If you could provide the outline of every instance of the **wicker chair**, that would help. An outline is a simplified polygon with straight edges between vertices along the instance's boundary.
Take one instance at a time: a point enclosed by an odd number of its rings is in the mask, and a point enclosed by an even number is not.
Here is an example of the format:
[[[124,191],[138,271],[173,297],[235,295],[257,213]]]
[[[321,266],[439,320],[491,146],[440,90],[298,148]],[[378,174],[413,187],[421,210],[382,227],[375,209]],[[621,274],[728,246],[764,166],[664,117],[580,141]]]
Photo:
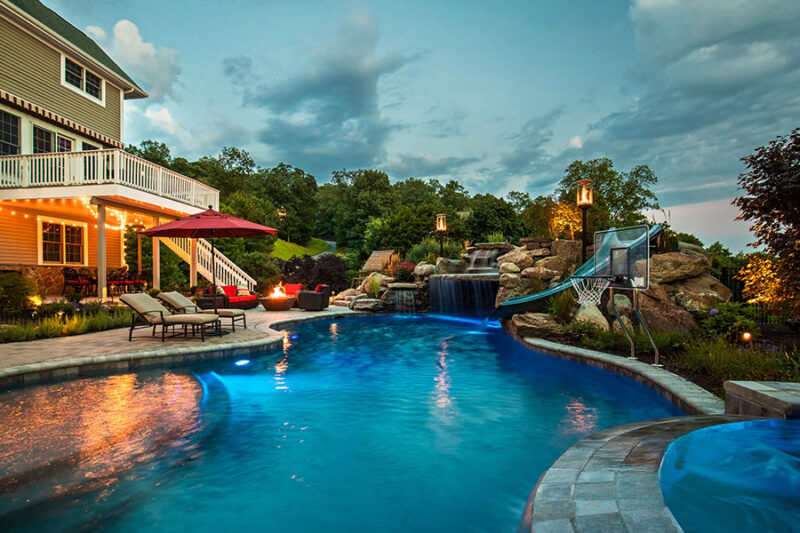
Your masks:
[[[315,291],[299,291],[296,293],[298,306],[301,310],[320,311],[328,308],[331,292],[331,288],[327,285],[318,285]]]
[[[76,292],[85,293],[89,284],[87,280],[82,279],[78,271],[71,267],[62,267],[62,273],[64,280],[64,284],[62,290],[62,297],[65,293],[67,287],[71,287]]]

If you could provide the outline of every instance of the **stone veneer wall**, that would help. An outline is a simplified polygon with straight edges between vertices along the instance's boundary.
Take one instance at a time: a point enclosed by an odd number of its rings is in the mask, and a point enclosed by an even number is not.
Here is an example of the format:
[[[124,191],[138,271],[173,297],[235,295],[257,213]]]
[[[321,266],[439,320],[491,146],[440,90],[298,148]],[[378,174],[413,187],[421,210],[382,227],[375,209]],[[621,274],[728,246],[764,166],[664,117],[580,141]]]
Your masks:
[[[16,271],[20,272],[28,279],[34,282],[39,288],[40,292],[44,295],[54,295],[61,294],[63,289],[63,283],[62,266],[43,266],[21,265],[0,265],[0,272],[5,271]]]

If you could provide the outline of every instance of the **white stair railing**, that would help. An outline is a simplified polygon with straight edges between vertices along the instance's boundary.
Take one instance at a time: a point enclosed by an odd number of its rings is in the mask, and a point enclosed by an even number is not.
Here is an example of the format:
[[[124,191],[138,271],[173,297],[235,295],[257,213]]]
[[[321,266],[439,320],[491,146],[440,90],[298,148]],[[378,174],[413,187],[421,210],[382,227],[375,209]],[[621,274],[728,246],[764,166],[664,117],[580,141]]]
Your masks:
[[[218,250],[215,250],[216,281],[218,285],[244,285],[253,291],[257,281],[250,276]],[[209,281],[213,281],[212,268],[211,246],[209,242],[203,239],[197,239],[197,273]],[[185,238],[166,238],[162,237],[161,241],[187,263],[191,263],[191,239]]]

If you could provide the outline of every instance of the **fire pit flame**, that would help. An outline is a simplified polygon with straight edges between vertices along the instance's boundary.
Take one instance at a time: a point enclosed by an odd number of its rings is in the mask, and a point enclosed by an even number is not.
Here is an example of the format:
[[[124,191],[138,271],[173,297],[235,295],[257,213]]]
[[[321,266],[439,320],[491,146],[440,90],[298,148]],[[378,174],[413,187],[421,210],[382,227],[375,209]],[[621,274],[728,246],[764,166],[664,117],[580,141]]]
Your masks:
[[[269,294],[268,297],[272,299],[283,299],[288,297],[284,289],[282,281],[279,285],[275,286]]]

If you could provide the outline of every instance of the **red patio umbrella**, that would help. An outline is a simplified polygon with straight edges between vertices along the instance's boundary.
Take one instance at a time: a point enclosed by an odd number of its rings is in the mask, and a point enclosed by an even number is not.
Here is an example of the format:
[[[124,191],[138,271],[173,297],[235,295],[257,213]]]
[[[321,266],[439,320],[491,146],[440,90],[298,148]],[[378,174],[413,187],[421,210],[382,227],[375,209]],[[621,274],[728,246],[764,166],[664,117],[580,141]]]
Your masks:
[[[163,237],[204,238],[210,239],[212,250],[212,283],[216,291],[215,251],[214,242],[215,238],[234,238],[260,236],[277,233],[276,229],[257,224],[228,214],[215,211],[210,207],[206,211],[144,230],[140,231],[141,234],[152,237]],[[214,299],[216,311],[216,296]]]

